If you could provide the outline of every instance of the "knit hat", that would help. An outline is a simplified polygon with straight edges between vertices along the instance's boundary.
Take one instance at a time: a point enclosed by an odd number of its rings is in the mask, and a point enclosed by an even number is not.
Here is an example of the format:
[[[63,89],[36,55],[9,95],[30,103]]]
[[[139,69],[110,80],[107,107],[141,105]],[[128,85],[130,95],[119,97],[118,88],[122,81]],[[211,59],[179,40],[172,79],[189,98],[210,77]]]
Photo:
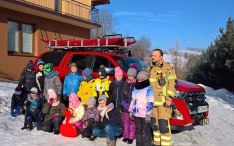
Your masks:
[[[127,76],[130,77],[136,77],[137,73],[137,70],[134,68],[129,68],[127,72]]]
[[[32,87],[30,91],[31,92],[35,92],[37,94],[38,93],[38,89],[36,87]]]
[[[100,68],[98,72],[99,78],[105,78],[107,76],[107,72],[106,72],[105,68]]]
[[[69,66],[70,68],[74,67],[78,68],[77,64],[75,63],[71,63]]]
[[[74,101],[79,101],[79,99],[77,95],[78,94],[72,93],[71,93],[69,97],[69,102]]]
[[[28,64],[26,65],[26,69],[28,69],[32,71],[34,70],[34,65],[32,60],[29,60]]]
[[[123,76],[123,72],[121,68],[120,67],[116,67],[115,70],[115,77],[117,77],[121,76],[122,77]]]
[[[88,101],[88,105],[96,105],[96,99],[93,97],[89,97]]]
[[[92,76],[92,72],[90,68],[85,68],[87,69],[83,70],[82,75],[83,76],[87,78],[91,78]]]
[[[137,76],[137,79],[140,80],[147,80],[149,77],[149,73],[145,71],[140,71]]]
[[[102,100],[107,101],[107,99],[106,95],[103,94],[99,96],[98,101]]]
[[[57,99],[57,95],[53,89],[48,89],[48,91],[47,91],[49,96],[49,100],[47,101],[50,101],[50,99]]]
[[[46,74],[50,73],[53,69],[53,64],[51,63],[47,63],[46,65],[45,63],[44,70],[45,75]]]
[[[45,64],[40,58],[37,62],[37,66],[44,65]]]

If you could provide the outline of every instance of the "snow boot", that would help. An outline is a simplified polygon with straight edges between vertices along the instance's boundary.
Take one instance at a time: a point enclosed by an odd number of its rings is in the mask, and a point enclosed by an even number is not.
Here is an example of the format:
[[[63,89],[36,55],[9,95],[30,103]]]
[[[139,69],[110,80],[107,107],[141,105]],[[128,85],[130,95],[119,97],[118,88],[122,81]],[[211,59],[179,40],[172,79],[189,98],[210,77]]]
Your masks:
[[[127,144],[132,144],[133,143],[133,139],[128,139]]]
[[[61,134],[60,133],[60,131],[58,130],[54,130],[54,134],[57,135]]]
[[[121,141],[126,142],[128,141],[128,138],[122,138],[124,139]]]
[[[33,125],[29,124],[31,125],[27,125],[27,130],[30,131],[33,129]]]
[[[22,130],[27,129],[27,125],[25,125],[20,129]]]

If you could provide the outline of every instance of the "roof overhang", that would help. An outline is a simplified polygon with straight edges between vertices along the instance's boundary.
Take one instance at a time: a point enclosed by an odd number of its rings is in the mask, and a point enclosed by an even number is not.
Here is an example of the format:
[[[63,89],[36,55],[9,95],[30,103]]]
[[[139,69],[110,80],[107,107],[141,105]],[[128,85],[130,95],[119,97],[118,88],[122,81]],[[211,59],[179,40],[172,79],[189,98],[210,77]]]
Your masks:
[[[92,5],[96,6],[99,5],[110,4],[110,0],[92,0]]]
[[[16,11],[32,15],[44,18],[61,22],[69,24],[76,26],[85,28],[89,29],[93,29],[100,28],[101,26],[100,24],[93,22],[90,20],[83,19],[79,17],[75,17],[73,16],[67,15],[52,11],[49,9],[21,2],[17,1],[9,0],[1,0],[0,3],[0,7]]]

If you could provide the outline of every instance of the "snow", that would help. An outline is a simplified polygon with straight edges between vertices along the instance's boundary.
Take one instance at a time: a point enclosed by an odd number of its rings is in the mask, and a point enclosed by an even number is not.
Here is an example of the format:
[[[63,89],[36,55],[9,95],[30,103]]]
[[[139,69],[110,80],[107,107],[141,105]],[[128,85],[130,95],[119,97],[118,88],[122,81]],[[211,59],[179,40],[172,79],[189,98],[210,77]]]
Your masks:
[[[209,109],[209,117],[210,121],[209,125],[203,126],[188,127],[185,131],[181,132],[173,133],[173,146],[218,146],[222,145],[229,146],[233,145],[234,141],[234,101],[234,94],[230,92],[225,89],[213,90],[212,88],[202,85],[206,90],[207,94],[207,100],[210,106]],[[19,129],[23,126],[24,116],[19,116],[15,118],[11,117],[9,112],[10,110],[11,96],[14,92],[14,88],[18,85],[12,83],[0,82],[0,140],[1,146],[16,146],[33,145],[31,146],[40,145],[46,145],[50,146],[55,145],[64,145],[68,146],[72,145],[93,146],[101,146],[106,145],[105,138],[98,138],[94,141],[89,141],[88,139],[79,137],[75,138],[67,138],[60,135],[56,135],[36,130],[36,128],[31,131],[23,130]],[[117,146],[129,146],[121,141],[120,137],[117,141]],[[131,146],[135,145],[135,140],[134,142]]]

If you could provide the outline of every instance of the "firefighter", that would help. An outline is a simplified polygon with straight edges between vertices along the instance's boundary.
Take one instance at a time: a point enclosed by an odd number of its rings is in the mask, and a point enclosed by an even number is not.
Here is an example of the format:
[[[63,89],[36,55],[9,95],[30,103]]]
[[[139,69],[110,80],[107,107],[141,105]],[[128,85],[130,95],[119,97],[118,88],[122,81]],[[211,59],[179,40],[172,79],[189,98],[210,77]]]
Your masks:
[[[175,95],[176,87],[176,76],[175,71],[171,65],[170,64],[163,61],[163,54],[162,50],[158,49],[154,49],[152,53],[152,60],[151,65],[146,69],[149,71],[150,75],[150,84],[154,91],[154,106],[152,115],[152,119],[151,123],[152,123],[154,145],[168,146],[172,146],[171,139],[172,141],[171,134],[171,130],[169,120],[171,117],[172,109],[171,107],[172,103],[172,99]]]

